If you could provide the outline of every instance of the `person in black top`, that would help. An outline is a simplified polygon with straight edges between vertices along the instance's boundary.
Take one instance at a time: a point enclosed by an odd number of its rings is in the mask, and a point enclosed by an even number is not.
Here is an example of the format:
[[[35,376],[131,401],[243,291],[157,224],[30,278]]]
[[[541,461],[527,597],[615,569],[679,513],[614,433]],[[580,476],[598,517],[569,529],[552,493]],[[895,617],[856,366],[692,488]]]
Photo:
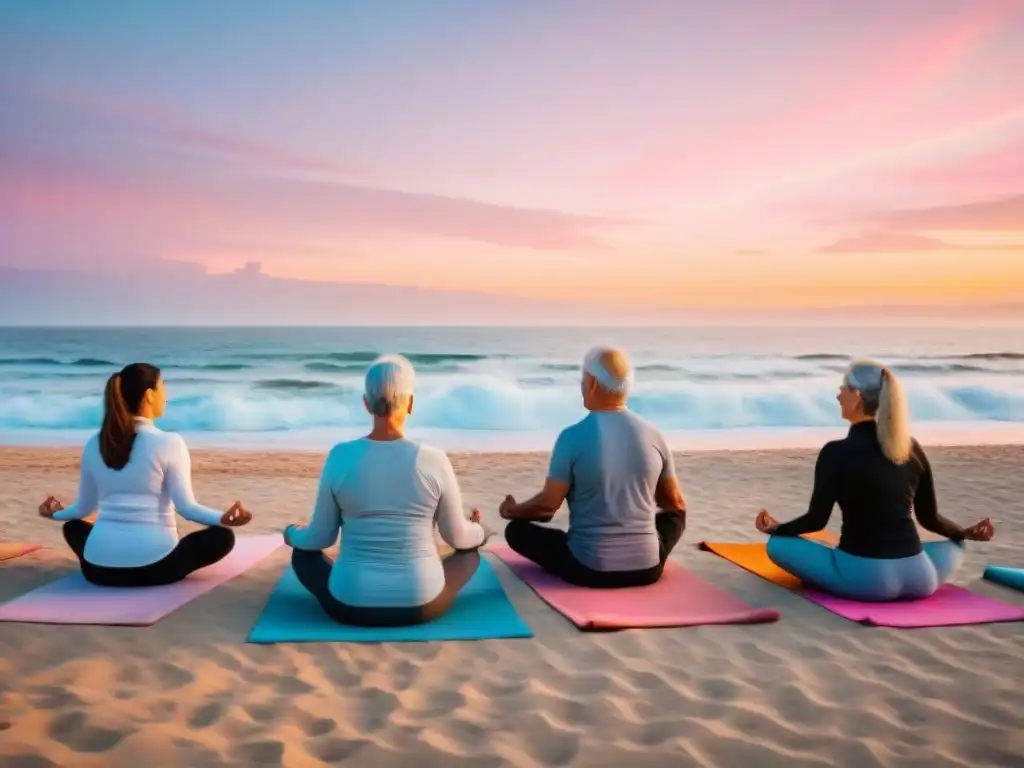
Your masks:
[[[988,541],[994,536],[994,526],[988,517],[965,529],[939,514],[931,467],[921,445],[910,436],[909,412],[899,380],[885,366],[872,362],[855,362],[847,371],[837,397],[844,418],[852,424],[846,438],[826,443],[817,459],[813,492],[807,513],[783,524],[762,509],[754,522],[758,530],[769,535],[768,556],[776,565],[813,587],[841,597],[863,601],[887,601],[928,597],[950,578],[963,559],[963,540]],[[836,502],[843,513],[840,541],[836,549],[799,536],[825,528]],[[926,529],[945,539],[922,544],[914,518]]]

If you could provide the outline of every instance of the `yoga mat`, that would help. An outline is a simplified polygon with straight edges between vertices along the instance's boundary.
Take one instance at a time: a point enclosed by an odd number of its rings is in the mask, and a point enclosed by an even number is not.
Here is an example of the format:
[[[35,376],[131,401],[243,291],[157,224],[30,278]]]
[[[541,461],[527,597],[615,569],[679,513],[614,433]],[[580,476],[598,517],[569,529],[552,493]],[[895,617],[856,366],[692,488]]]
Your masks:
[[[0,543],[0,561],[11,559],[33,552],[41,548],[40,544],[18,544]]]
[[[491,551],[498,557],[543,600],[582,630],[605,630],[771,622],[779,619],[780,614],[774,610],[755,608],[670,561],[666,565],[661,579],[651,586],[614,589],[595,589],[575,586],[567,583],[506,547],[497,547]]]
[[[369,628],[338,624],[325,614],[316,600],[301,584],[290,567],[284,572],[248,638],[249,643],[265,644],[291,642],[339,642],[362,643],[468,640],[533,637],[533,632],[519,616],[503,589],[487,558],[482,558],[478,570],[460,592],[447,612],[432,622],[406,627]]]
[[[700,548],[712,552],[733,563],[780,586],[793,590],[802,586],[800,580],[777,566],[767,557],[767,545],[763,542],[738,543],[705,541],[700,543]],[[804,535],[803,538],[832,545],[837,543],[836,537],[828,531],[821,531]]]
[[[195,572],[183,581],[165,586],[132,588],[101,587],[88,583],[78,570],[56,581],[32,591],[0,606],[0,621],[33,623],[148,626],[189,602],[244,572],[284,543],[280,534],[239,536],[231,553],[218,563]]]
[[[872,626],[899,628],[917,628],[991,623],[1024,620],[1024,608],[1015,607],[950,584],[943,585],[934,595],[920,600],[879,603],[854,601],[833,596],[808,587],[790,574],[780,569],[767,558],[766,543],[729,543],[703,542],[702,547],[745,569],[794,592],[830,611],[849,620]]]
[[[986,566],[983,577],[986,579],[1007,587],[1021,591],[1024,591],[1024,568],[1014,568],[998,566]]]

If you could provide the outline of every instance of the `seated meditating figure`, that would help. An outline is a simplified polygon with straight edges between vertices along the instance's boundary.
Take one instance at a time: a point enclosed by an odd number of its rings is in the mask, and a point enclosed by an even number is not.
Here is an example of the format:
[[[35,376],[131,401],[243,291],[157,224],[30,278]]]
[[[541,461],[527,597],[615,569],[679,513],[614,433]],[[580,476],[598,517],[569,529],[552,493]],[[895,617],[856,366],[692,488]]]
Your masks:
[[[506,543],[515,551],[571,584],[599,589],[650,585],[660,579],[668,556],[681,537],[685,526],[686,509],[666,439],[655,426],[628,410],[627,403],[633,379],[632,368],[624,351],[600,346],[587,353],[582,366],[581,389],[583,404],[590,414],[561,432],[555,443],[545,484],[538,494],[520,504],[509,494],[499,507],[500,516],[510,521],[505,530]],[[569,507],[568,531],[540,525],[550,520],[565,500]]]
[[[374,423],[368,436],[336,445],[329,453],[321,475],[312,517],[307,527],[288,526],[284,541],[293,548],[292,567],[297,577],[330,617],[343,624],[370,626],[401,626],[431,621],[444,613],[478,568],[480,556],[477,550],[488,538],[476,509],[468,520],[464,514],[460,489],[453,467],[444,451],[406,438],[404,423],[413,410],[415,373],[408,360],[398,355],[381,357],[366,370],[364,404]],[[456,551],[442,559],[434,537],[435,522],[444,541]],[[340,552],[334,563],[323,551],[337,540],[342,531]]]
[[[198,505],[192,489],[190,456],[182,436],[158,429],[152,422],[164,414],[167,394],[159,368],[145,363],[132,363],[109,379],[105,389],[103,422],[100,431],[87,442],[82,453],[78,499],[66,508],[52,495],[38,508],[41,516],[64,522],[63,537],[79,559],[85,579],[100,586],[129,587],[157,586],[178,582],[197,570],[216,563],[230,553],[236,540],[230,527],[245,525],[252,515],[237,501],[225,512]],[[174,514],[206,526],[179,539]],[[95,523],[84,520],[96,511]]]
[[[898,378],[883,365],[869,361],[852,363],[845,375],[837,396],[843,418],[851,424],[846,438],[827,443],[820,452],[815,467],[814,487],[807,513],[781,525],[764,509],[754,521],[758,530],[771,535],[766,552],[775,564],[811,586],[843,598],[879,602],[929,597],[951,577],[963,559],[963,540],[988,541],[994,536],[994,527],[988,517],[965,529],[939,514],[931,466],[921,445],[911,437],[909,410]],[[842,514],[841,536],[836,548],[798,537],[824,529],[837,502]],[[945,538],[940,541],[922,543],[914,518],[922,527]]]

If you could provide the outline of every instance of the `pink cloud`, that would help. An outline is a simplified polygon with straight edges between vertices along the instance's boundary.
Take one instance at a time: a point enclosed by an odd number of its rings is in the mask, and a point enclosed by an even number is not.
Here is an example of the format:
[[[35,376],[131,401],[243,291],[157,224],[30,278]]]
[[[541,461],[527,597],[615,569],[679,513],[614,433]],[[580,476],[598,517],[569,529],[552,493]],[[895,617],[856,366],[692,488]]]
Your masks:
[[[952,244],[936,238],[907,232],[893,232],[877,231],[842,238],[835,242],[817,249],[819,253],[845,254],[856,253],[900,253],[963,250],[968,251],[985,250],[1001,250],[1024,251],[1024,244],[990,246],[972,246]]]
[[[597,234],[607,228],[634,224],[627,220],[542,209],[496,205],[458,198],[291,178],[236,176],[185,164],[156,172],[138,163],[111,168],[67,167],[51,163],[34,163],[24,158],[3,162],[0,157],[0,223],[26,230],[34,241],[67,242],[62,233],[74,233],[74,239],[90,238],[95,242],[128,244],[157,254],[181,248],[215,247],[243,243],[270,249],[301,247],[302,243],[392,232],[436,235],[512,247],[544,250],[599,249],[607,247]]]
[[[877,219],[884,227],[906,230],[941,231],[972,230],[1024,230],[1024,193],[993,200],[946,206],[898,210],[878,215]]]

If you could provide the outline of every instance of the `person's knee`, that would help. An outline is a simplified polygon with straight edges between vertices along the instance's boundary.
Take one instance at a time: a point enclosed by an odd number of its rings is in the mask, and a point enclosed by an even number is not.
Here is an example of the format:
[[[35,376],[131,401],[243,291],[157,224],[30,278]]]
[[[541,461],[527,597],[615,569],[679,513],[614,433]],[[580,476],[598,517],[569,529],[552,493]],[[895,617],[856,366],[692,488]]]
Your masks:
[[[781,562],[788,561],[788,556],[790,545],[786,537],[769,536],[766,547],[768,558],[774,563],[781,566]]]
[[[292,549],[291,560],[292,566],[316,561],[321,553],[318,551],[313,551],[298,549]]]
[[[231,552],[235,546],[236,538],[234,531],[228,528],[220,526],[214,526],[207,529],[207,542],[210,549],[225,555]]]
[[[504,531],[505,540],[507,545],[516,552],[521,553],[525,537],[529,535],[528,531],[530,524],[528,521],[514,519],[509,522]]]

